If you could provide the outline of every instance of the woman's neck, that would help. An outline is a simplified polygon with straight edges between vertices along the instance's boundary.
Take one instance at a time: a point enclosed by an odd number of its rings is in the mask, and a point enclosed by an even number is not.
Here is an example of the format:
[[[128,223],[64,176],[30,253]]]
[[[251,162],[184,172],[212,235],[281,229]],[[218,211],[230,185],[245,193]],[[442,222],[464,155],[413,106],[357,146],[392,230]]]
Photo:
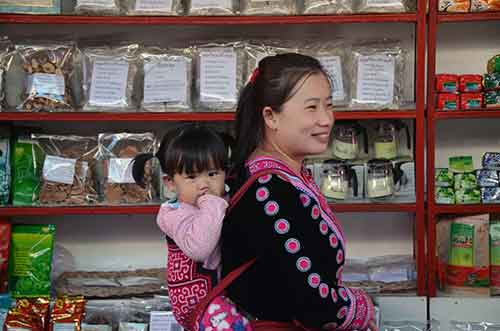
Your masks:
[[[251,158],[254,158],[260,156],[269,156],[284,162],[287,166],[298,174],[301,174],[302,165],[304,158],[295,158],[289,155],[285,152],[277,145],[273,143],[265,143],[256,148],[256,150],[252,153]]]

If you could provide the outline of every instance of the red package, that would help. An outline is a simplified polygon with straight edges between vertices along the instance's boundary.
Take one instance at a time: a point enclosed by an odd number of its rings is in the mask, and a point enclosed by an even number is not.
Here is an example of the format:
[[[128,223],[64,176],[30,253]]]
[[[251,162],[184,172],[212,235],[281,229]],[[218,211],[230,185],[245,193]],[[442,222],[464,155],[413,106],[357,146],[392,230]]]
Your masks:
[[[44,298],[38,298],[36,299],[18,299],[15,308],[9,310],[4,325],[4,330],[8,331],[12,329],[25,329],[33,331],[44,331],[47,327],[49,307],[49,301]]]
[[[0,222],[0,293],[6,293],[8,290],[8,270],[9,250],[11,234],[11,224],[6,222]]]
[[[66,330],[80,331],[85,309],[85,301],[83,296],[69,297],[66,296],[57,298],[52,311],[51,314],[49,331],[59,330],[64,328]]]
[[[440,93],[439,95],[438,93],[437,108],[439,110],[458,110],[460,105],[459,102],[459,96],[458,94],[446,93]]]
[[[437,74],[436,77],[436,88],[437,92],[444,93],[454,93],[458,92],[458,75],[454,74]]]
[[[460,108],[465,110],[466,109],[479,109],[483,107],[483,97],[482,93],[464,93],[460,95]]]
[[[461,75],[459,78],[459,84],[460,92],[476,93],[482,91],[482,75],[470,74],[466,74],[468,75]]]

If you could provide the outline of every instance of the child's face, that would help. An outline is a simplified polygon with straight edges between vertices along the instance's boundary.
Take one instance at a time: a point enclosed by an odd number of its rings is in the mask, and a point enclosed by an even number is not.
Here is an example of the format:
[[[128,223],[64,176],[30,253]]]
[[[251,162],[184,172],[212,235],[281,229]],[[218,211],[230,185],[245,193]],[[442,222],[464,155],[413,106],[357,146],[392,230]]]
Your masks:
[[[170,191],[173,190],[177,193],[177,198],[179,201],[196,205],[197,199],[203,195],[209,194],[221,197],[224,193],[225,175],[225,171],[218,169],[211,169],[207,171],[197,172],[188,174],[184,172],[181,174],[175,174],[173,179],[166,179],[166,183]]]

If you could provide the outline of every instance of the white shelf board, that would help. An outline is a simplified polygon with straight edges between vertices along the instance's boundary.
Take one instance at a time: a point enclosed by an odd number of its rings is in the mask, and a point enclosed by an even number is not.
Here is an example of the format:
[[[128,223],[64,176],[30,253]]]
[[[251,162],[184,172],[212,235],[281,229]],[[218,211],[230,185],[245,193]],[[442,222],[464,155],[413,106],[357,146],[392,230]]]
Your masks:
[[[375,303],[380,307],[382,324],[386,321],[412,321],[425,322],[427,319],[427,298],[419,296],[376,296],[374,299]]]

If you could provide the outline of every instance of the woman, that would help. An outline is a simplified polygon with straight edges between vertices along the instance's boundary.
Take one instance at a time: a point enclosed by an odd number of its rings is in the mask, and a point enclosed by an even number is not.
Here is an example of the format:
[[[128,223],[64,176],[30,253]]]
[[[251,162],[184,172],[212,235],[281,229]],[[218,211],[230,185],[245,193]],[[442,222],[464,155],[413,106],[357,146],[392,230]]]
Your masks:
[[[341,282],[344,257],[345,241],[341,227],[312,178],[302,164],[306,156],[322,153],[327,149],[334,120],[330,80],[319,62],[313,58],[297,54],[282,54],[262,59],[241,94],[236,115],[237,151],[235,167],[236,178],[244,179],[257,172],[267,169],[277,169],[281,174],[263,176],[253,183],[226,217],[223,227],[222,242],[223,275],[255,257],[257,261],[227,288],[227,295],[249,316],[257,319],[287,322],[294,321],[305,328],[364,330],[368,328],[375,331],[373,305],[369,297],[361,290],[343,287]]]

